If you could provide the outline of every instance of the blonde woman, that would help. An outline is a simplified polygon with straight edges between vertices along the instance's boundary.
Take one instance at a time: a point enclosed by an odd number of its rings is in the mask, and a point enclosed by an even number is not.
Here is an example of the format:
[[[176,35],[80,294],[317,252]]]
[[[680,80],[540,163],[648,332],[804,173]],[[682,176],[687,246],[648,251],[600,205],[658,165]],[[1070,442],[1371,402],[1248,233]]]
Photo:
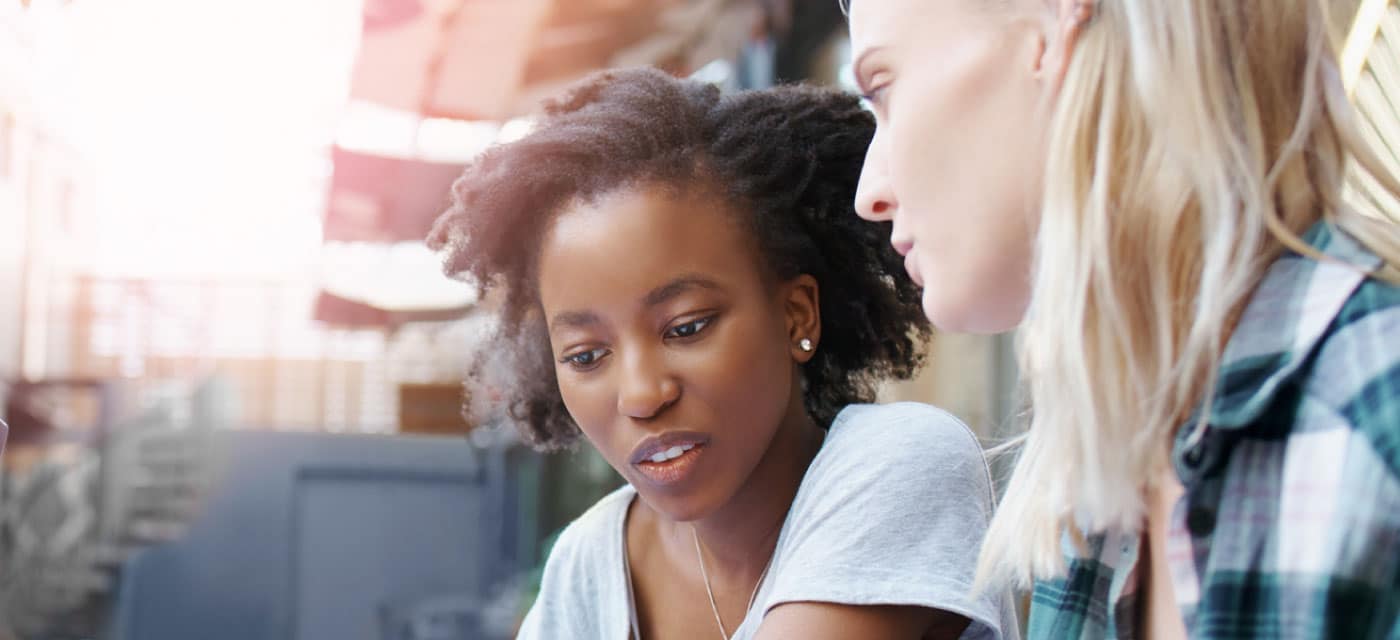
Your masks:
[[[1343,196],[1347,167],[1367,172],[1394,194],[1400,186],[1360,140],[1327,36],[1329,15],[1322,0],[854,0],[849,8],[857,78],[878,119],[856,205],[863,218],[893,221],[892,241],[923,290],[924,313],[942,329],[987,332],[1020,328],[1020,357],[1032,404],[1029,432],[981,553],[981,578],[1033,586],[1030,637],[1394,637],[1400,634],[1400,282],[1400,227],[1356,214]]]

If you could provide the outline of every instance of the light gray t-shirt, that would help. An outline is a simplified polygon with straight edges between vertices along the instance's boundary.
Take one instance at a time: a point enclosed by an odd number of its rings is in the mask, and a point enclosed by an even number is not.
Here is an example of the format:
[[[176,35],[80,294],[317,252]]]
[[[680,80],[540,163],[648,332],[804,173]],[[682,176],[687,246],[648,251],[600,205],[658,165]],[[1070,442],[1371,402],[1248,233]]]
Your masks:
[[[975,598],[971,596],[976,559],[992,511],[993,493],[983,452],[972,431],[949,413],[921,403],[899,403],[882,405],[852,405],[840,412],[802,481],[779,536],[772,563],[754,604],[733,638],[751,639],[767,611],[785,602],[812,601],[857,605],[911,605],[950,611],[973,620],[962,638],[1015,640],[1019,633],[1009,591],[992,589]],[[589,639],[624,640],[631,636],[632,595],[625,563],[625,523],[636,490],[627,485],[599,501],[561,533],[546,563],[540,596],[524,620],[519,640]]]

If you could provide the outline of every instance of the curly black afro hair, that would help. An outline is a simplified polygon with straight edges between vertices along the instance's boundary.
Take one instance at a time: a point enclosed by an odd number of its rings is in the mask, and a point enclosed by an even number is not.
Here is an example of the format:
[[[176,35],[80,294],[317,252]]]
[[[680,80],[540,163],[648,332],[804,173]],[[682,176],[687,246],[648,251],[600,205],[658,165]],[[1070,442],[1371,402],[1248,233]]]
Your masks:
[[[495,300],[499,323],[468,371],[468,413],[477,421],[512,421],[538,449],[560,449],[576,441],[580,432],[564,406],[557,385],[547,332],[539,308],[535,270],[539,245],[552,219],[566,204],[641,185],[708,188],[745,214],[770,275],[782,280],[809,273],[819,284],[823,340],[815,356],[803,366],[806,408],[825,427],[846,404],[873,401],[880,380],[910,377],[923,362],[923,346],[932,332],[919,307],[920,295],[888,243],[890,225],[860,220],[852,207],[864,157],[874,131],[874,121],[853,95],[797,85],[725,95],[714,85],[674,78],[652,68],[594,74],[549,104],[533,131],[520,140],[491,148],[469,165],[452,187],[452,206],[435,222],[428,246],[445,254],[444,271],[475,284]]]

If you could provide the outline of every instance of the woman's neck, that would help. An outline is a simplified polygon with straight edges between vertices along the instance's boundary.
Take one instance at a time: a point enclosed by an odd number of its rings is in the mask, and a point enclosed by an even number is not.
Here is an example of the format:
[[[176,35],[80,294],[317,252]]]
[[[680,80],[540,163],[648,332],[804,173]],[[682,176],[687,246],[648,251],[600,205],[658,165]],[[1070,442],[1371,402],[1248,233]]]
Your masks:
[[[753,584],[767,565],[788,512],[808,468],[821,446],[825,433],[803,409],[794,414],[778,429],[768,450],[747,480],[726,504],[706,517],[691,523],[670,522],[668,537],[673,549],[693,550],[696,536],[703,548],[707,571],[716,582]]]

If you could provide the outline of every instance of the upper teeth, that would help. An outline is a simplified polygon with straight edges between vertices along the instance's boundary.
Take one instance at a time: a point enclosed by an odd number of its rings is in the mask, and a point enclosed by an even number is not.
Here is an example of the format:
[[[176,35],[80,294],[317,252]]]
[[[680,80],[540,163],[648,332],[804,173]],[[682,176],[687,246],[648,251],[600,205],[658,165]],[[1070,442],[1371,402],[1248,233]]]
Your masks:
[[[684,453],[694,448],[693,444],[682,445],[674,446],[666,450],[657,453],[650,457],[650,461],[657,463],[661,463],[679,457]]]

